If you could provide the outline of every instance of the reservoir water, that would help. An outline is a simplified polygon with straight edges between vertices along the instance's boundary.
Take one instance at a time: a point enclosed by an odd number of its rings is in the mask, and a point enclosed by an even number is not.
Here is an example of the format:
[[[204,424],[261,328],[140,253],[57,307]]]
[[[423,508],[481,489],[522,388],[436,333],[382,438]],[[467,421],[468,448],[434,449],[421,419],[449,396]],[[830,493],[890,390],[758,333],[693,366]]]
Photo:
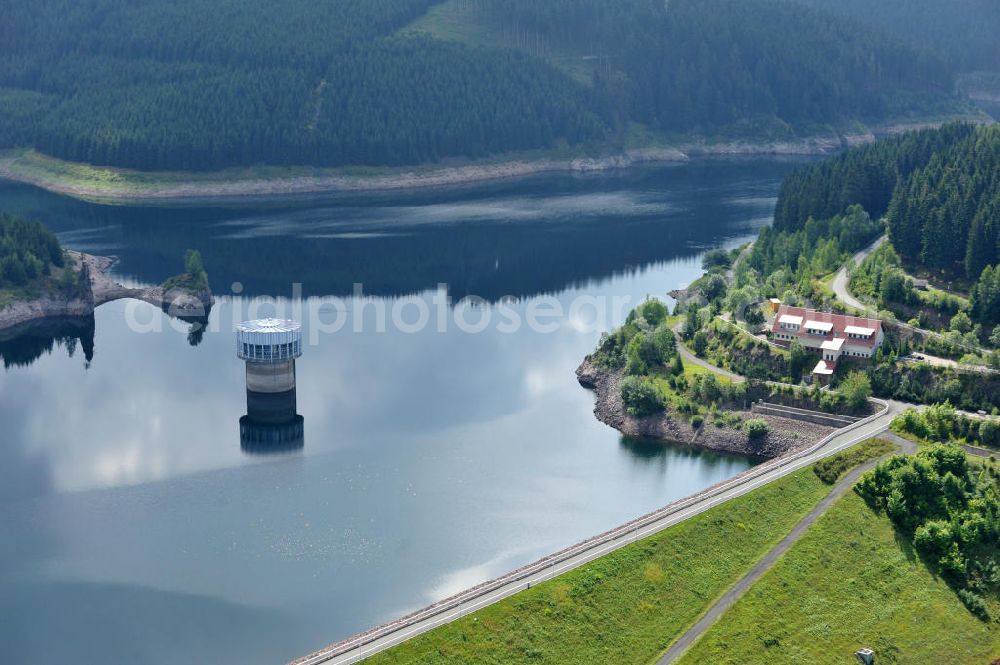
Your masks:
[[[17,185],[0,184],[0,210],[44,221],[67,247],[120,257],[113,274],[128,285],[156,284],[181,270],[185,248],[201,250],[218,301],[207,332],[194,333],[148,305],[121,301],[99,307],[92,323],[45,326],[0,344],[0,661],[7,663],[281,663],[510,570],[741,472],[755,460],[625,439],[593,418],[593,396],[577,384],[573,370],[607,330],[643,299],[685,285],[700,275],[700,256],[707,248],[737,246],[769,222],[780,179],[798,163],[793,160],[702,161],[589,177],[551,176],[455,190],[220,205],[133,207],[87,204]],[[240,432],[246,410],[243,365],[234,354],[233,322],[250,315],[295,314],[298,306],[307,342],[296,372],[301,432],[267,444]],[[521,319],[556,308],[565,312],[541,325],[500,326],[502,312]],[[407,326],[378,325],[378,310],[401,313]],[[338,332],[325,331],[339,301],[348,317]],[[418,327],[422,302],[431,323]]]

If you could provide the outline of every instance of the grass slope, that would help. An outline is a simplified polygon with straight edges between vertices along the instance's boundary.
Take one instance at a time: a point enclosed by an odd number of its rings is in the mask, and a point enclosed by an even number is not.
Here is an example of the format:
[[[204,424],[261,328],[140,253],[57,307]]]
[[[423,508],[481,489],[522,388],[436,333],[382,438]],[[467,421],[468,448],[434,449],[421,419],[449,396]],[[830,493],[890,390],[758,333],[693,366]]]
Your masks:
[[[1000,627],[980,622],[962,604],[954,592],[930,574],[905,540],[898,540],[890,521],[873,513],[853,492],[842,499],[806,533],[800,542],[677,662],[684,665],[776,663],[845,664],[854,662],[852,652],[865,645],[875,649],[878,665],[948,663],[952,665],[985,665],[1000,655]]]
[[[413,639],[366,661],[373,665],[407,663],[504,663],[650,663],[723,593],[792,528],[829,490],[807,468],[644,540],[603,557],[588,565]]]
[[[485,20],[477,6],[469,0],[446,0],[433,6],[423,15],[400,30],[400,34],[425,33],[437,39],[459,42],[473,47],[508,48],[522,51],[532,56],[541,57],[579,82],[588,85],[592,83],[594,67],[600,62],[583,53],[573,53],[547,44],[543,45],[533,40],[529,43],[521,43],[510,34]]]
[[[457,41],[473,46],[498,47],[511,46],[502,37],[499,30],[493,29],[479,21],[477,9],[467,0],[446,0],[432,6],[427,12],[400,30],[400,34],[424,33],[439,39]]]

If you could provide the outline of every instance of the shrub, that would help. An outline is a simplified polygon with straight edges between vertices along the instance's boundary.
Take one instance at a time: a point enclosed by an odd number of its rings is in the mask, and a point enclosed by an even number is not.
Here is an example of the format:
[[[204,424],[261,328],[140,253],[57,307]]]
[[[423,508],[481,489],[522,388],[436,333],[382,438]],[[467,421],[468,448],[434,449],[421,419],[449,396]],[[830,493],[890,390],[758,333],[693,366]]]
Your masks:
[[[868,460],[892,451],[895,447],[892,443],[883,439],[872,439],[816,462],[813,466],[813,470],[816,476],[826,484],[833,484],[848,470]]]
[[[983,598],[974,592],[964,589],[958,591],[959,598],[970,612],[979,618],[984,621],[988,621],[990,617],[987,606]]]
[[[703,270],[708,271],[715,269],[724,269],[729,267],[732,261],[730,255],[726,250],[720,248],[711,250],[705,253],[702,260],[702,266]]]
[[[765,322],[765,317],[759,306],[751,306],[747,308],[744,316],[745,322],[751,326],[759,326]]]
[[[674,333],[665,321],[658,325],[652,334],[652,340],[662,360],[667,359],[676,354],[676,342]]]
[[[748,436],[751,441],[757,441],[762,439],[769,433],[769,426],[766,420],[759,418],[753,418],[746,421],[743,427]]]
[[[949,550],[954,540],[950,524],[941,520],[932,520],[917,528],[914,537],[914,545],[918,551],[927,556],[938,558],[944,556]]]
[[[925,420],[917,409],[906,409],[904,413],[894,419],[891,426],[893,430],[912,434],[922,439],[928,438],[928,428]]]
[[[701,293],[708,301],[713,302],[725,295],[727,288],[727,282],[721,275],[715,274],[711,274],[704,278],[700,286]]]
[[[645,301],[630,314],[627,320],[629,323],[633,322],[638,318],[644,320],[650,327],[655,327],[664,322],[669,313],[665,304],[661,301],[654,298]]]
[[[644,375],[648,372],[649,368],[644,358],[643,350],[644,344],[644,335],[640,333],[633,337],[626,348],[626,360],[627,358],[626,370],[627,374],[638,376]]]
[[[702,328],[702,318],[697,303],[691,302],[687,309],[683,335],[685,339],[690,339]]]
[[[699,428],[703,425],[704,419],[701,415],[694,415],[691,420],[691,424],[695,429]]]
[[[950,329],[961,334],[969,333],[972,329],[972,322],[970,317],[964,312],[959,312],[950,320]]]
[[[641,377],[629,376],[624,379],[621,385],[621,397],[629,413],[634,416],[641,417],[662,411],[665,406],[663,398],[653,383],[647,379]]]
[[[202,292],[208,289],[208,279],[200,252],[189,249],[185,255],[185,272],[179,275],[170,278],[161,285],[165,292],[175,288],[180,288],[195,292]]]
[[[838,393],[823,391],[820,395],[819,406],[821,410],[829,412],[840,412],[847,400],[842,393]]]
[[[922,414],[926,423],[930,438],[940,442],[948,442],[956,431],[957,413],[950,403],[946,403],[933,405],[924,410]]]
[[[864,372],[858,371],[852,371],[843,380],[838,388],[839,391],[844,398],[848,407],[853,411],[859,411],[865,407],[872,393],[872,386],[868,377]]]
[[[811,361],[815,364],[815,360],[812,354],[796,339],[792,343],[790,347],[789,360],[789,370],[792,380],[797,383],[801,378],[803,373],[808,369]]]
[[[979,426],[978,433],[978,440],[986,446],[995,447],[1000,443],[1000,426],[995,418],[991,418],[982,421]]]
[[[949,550],[938,560],[938,564],[941,575],[947,580],[959,586],[964,584],[967,571],[967,566],[966,561],[960,550],[957,542],[952,542]]]
[[[705,332],[700,330],[693,336],[692,349],[695,354],[700,357],[703,356],[708,346],[708,338]]]
[[[996,563],[993,559],[997,534],[995,517],[1000,511],[1000,503],[995,484],[986,480],[977,469],[971,468],[962,447],[951,444],[933,444],[923,448],[913,455],[891,457],[863,476],[855,490],[876,510],[883,510],[903,534],[912,534],[913,545],[928,562],[935,563],[941,576],[957,591],[965,590],[971,593],[996,586],[998,580]],[[982,609],[973,595],[963,595],[962,599],[974,613]]]
[[[676,355],[676,344],[673,333],[665,323],[660,323],[653,331],[638,331],[631,338],[627,345],[625,352],[627,373],[634,375],[645,375],[652,368],[661,366]],[[607,343],[602,338],[602,348]],[[647,304],[655,302],[659,301],[648,301]],[[650,315],[655,319],[657,314]]]
[[[996,325],[993,329],[989,338],[990,345],[994,347],[1000,347],[1000,325]]]
[[[675,354],[671,362],[670,369],[671,374],[675,376],[679,376],[683,375],[684,371],[683,363],[679,354]]]

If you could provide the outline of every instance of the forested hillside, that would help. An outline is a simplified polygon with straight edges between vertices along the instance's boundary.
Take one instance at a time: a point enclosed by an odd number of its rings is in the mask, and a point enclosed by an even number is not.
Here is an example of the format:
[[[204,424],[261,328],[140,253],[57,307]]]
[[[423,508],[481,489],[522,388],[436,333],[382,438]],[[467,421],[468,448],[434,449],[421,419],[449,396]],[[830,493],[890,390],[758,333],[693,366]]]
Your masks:
[[[545,64],[514,53],[491,53],[426,39],[394,39],[383,37],[424,11],[431,0],[296,2],[188,0],[171,4],[145,0],[43,0],[17,3],[10,20],[0,24],[0,108],[9,121],[0,137],[8,145],[32,145],[48,153],[75,160],[150,169],[203,169],[255,163],[336,165],[418,163],[446,155],[480,156],[495,151],[545,146],[562,137],[573,142],[594,137],[603,127],[588,107],[581,88]]]
[[[52,266],[61,267],[64,261],[62,251],[58,241],[54,235],[39,223],[26,221],[0,213],[0,290],[25,286],[32,280],[44,276],[49,276]]]
[[[949,105],[954,84],[951,70],[942,60],[854,23],[808,9],[790,0],[508,0],[347,0],[266,2],[258,0],[6,0],[0,28],[0,147],[32,147],[65,159],[145,169],[208,169],[264,163],[330,166],[419,164],[450,156],[477,157],[518,150],[587,143],[615,144],[634,122],[669,133],[741,132],[745,135],[782,135],[861,120],[872,121]],[[458,5],[505,38],[485,46],[411,34],[404,29],[428,11]],[[576,53],[589,64],[584,77],[560,67],[544,54],[552,50]]]
[[[905,263],[949,277],[962,277],[974,284],[971,293],[973,319],[984,324],[1000,323],[1000,271],[994,268],[1000,261],[1000,125],[978,126],[955,124],[941,128],[908,134],[850,151],[829,160],[803,168],[784,181],[777,204],[775,228],[790,233],[806,227],[808,218],[822,219],[845,210],[853,203],[863,204],[873,216],[885,215],[891,243]]]
[[[895,34],[901,38],[928,45],[963,71],[1000,70],[1000,4],[994,0],[799,0],[809,5],[850,17]]]
[[[851,21],[843,21],[783,0],[623,0],[612,2],[605,0],[467,0],[479,7],[485,21],[501,26],[524,48],[544,53],[547,47],[566,52],[586,53],[602,65],[595,69],[595,86],[604,95],[626,101],[628,117],[668,131],[710,130],[726,125],[774,120],[795,125],[878,118],[921,106],[929,94],[950,92],[952,85],[951,73],[942,60]]]
[[[926,266],[942,270],[964,270],[966,277],[973,280],[979,277],[985,266],[998,263],[998,240],[1000,236],[1000,125],[978,130],[963,140],[953,143],[933,155],[929,163],[899,185],[888,210],[887,219],[893,244],[904,259],[918,260]]]
[[[859,204],[874,217],[881,217],[887,211],[898,183],[929,162],[934,154],[966,139],[976,131],[972,125],[956,123],[937,129],[931,129],[908,133],[851,149],[831,158],[804,167],[790,174],[782,183],[775,211],[774,227],[781,231],[794,231],[802,228],[809,218],[825,219],[844,212],[853,204]]]

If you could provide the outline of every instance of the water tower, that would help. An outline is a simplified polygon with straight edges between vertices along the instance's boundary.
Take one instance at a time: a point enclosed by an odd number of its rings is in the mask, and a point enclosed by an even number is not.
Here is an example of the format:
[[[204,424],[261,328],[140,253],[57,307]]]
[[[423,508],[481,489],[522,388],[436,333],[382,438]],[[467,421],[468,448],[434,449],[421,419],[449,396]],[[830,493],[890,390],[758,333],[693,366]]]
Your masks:
[[[270,443],[277,443],[274,448],[294,449],[302,446],[302,418],[297,413],[295,360],[302,355],[302,340],[301,325],[295,321],[276,319],[261,319],[242,323],[237,326],[236,344],[237,356],[246,364],[247,415],[241,419],[241,443],[245,443],[244,450],[260,451]]]

